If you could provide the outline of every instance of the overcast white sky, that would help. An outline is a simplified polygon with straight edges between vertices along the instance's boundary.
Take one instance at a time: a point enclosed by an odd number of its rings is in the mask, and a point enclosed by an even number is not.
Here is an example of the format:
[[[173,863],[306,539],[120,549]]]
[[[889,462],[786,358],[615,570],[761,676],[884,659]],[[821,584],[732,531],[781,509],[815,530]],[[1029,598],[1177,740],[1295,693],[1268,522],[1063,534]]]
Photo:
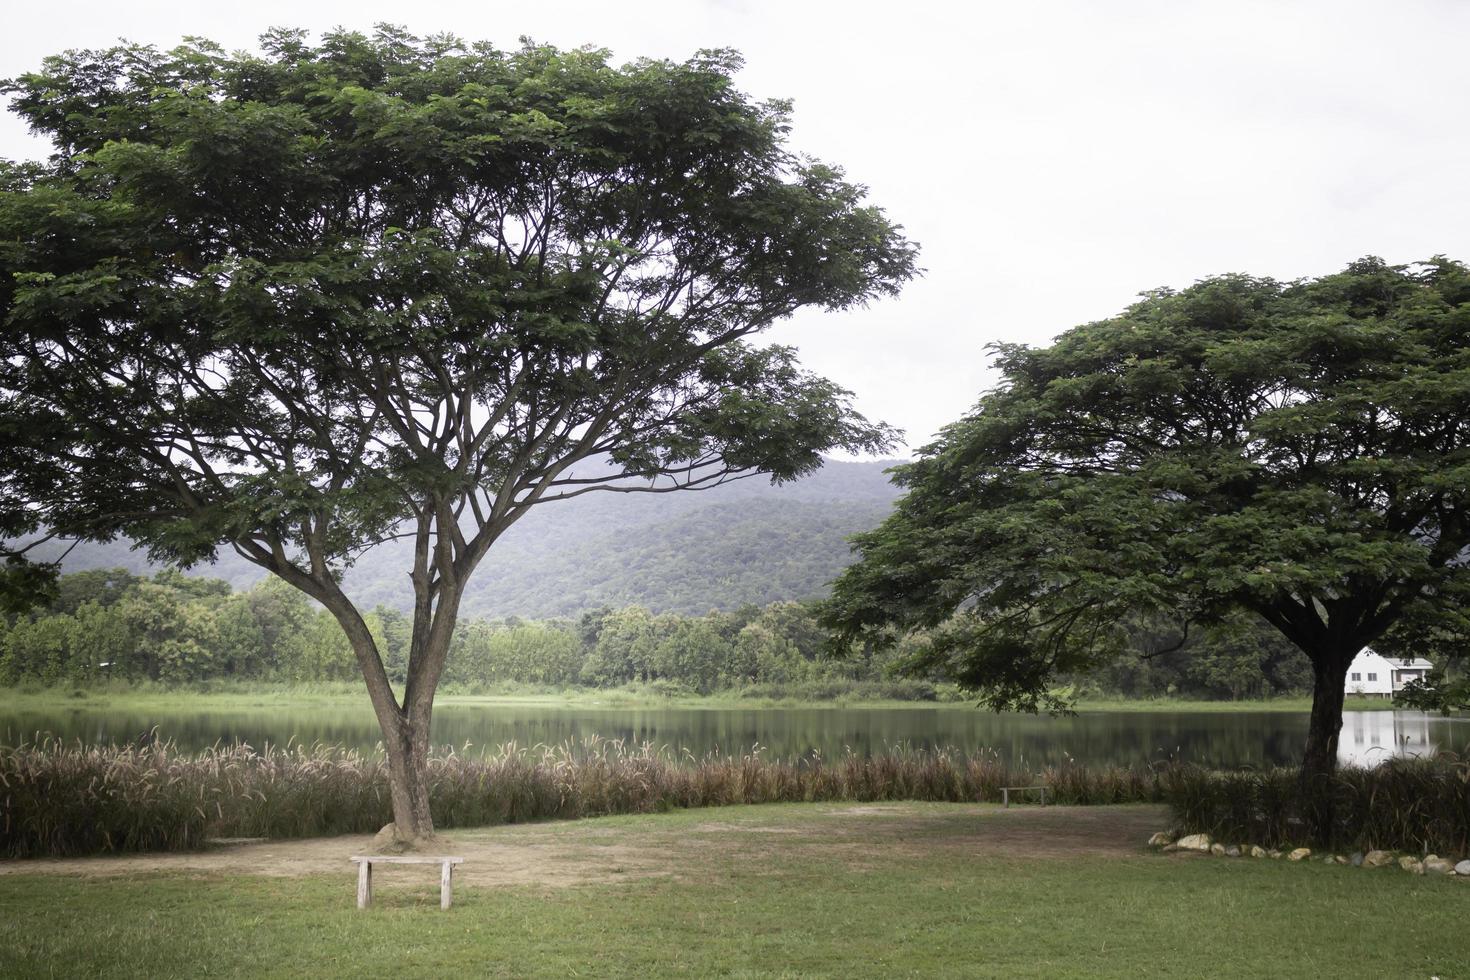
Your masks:
[[[800,347],[805,363],[854,390],[861,410],[907,430],[913,448],[968,409],[991,379],[983,346],[997,340],[1042,343],[1069,326],[1115,314],[1143,289],[1234,271],[1290,278],[1328,273],[1367,253],[1403,263],[1439,253],[1470,260],[1470,126],[1470,4],[1454,0],[1207,2],[825,2],[736,0],[585,2],[464,0],[190,3],[57,0],[8,8],[0,41],[0,78],[33,69],[46,54],[126,39],[169,46],[185,35],[208,36],[232,48],[249,47],[267,26],[361,28],[383,21],[513,46],[521,35],[567,47],[591,44],[612,49],[619,60],[643,56],[685,58],[701,47],[734,46],[747,57],[742,86],[755,96],[795,99],[795,148],[845,167],[922,247],[926,275],[897,299],[844,315],[806,313],[769,335]],[[47,150],[8,113],[0,117],[0,157],[42,156]]]

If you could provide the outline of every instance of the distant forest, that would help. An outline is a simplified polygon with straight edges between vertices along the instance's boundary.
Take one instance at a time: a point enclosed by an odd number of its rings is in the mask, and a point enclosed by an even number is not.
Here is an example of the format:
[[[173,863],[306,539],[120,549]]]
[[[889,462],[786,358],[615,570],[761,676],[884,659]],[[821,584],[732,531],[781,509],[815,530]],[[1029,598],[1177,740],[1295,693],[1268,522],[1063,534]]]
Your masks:
[[[297,683],[355,679],[359,669],[337,621],[286,584],[272,578],[239,593],[226,582],[165,571],[146,579],[120,569],[91,571],[62,576],[59,597],[48,608],[0,622],[0,684],[87,685],[110,682],[186,685],[226,678]],[[704,693],[733,688],[886,680],[888,663],[861,657],[837,661],[823,657],[824,636],[808,604],[782,602],[696,616],[654,612],[639,606],[592,611],[572,620],[472,619],[459,624],[444,681],[468,689],[506,683],[561,687],[648,684],[665,693]],[[408,614],[380,605],[365,616],[394,682],[404,681],[411,629]],[[932,685],[896,681],[887,694],[900,697],[934,697]]]
[[[602,607],[642,606],[654,612],[694,615],[824,596],[831,580],[852,560],[846,537],[879,524],[898,495],[884,471],[892,462],[827,462],[815,475],[776,487],[761,476],[698,492],[660,493],[599,493],[534,508],[498,541],[475,578],[461,608],[465,616],[485,618],[516,616],[532,619],[576,616]],[[362,609],[381,606],[406,612],[412,603],[406,574],[412,563],[407,543],[388,543],[368,552],[347,571],[344,587]],[[80,543],[67,556],[62,567],[66,572],[119,568],[145,576],[159,570],[127,541],[106,544]],[[236,591],[248,589],[263,579],[263,571],[224,549],[217,563],[189,570],[188,575],[225,580]]]
[[[606,688],[633,684],[671,695],[737,690],[751,696],[822,698],[858,696],[916,700],[961,696],[946,677],[901,678],[896,670],[926,637],[911,637],[884,655],[832,659],[825,654],[826,637],[809,603],[785,601],[689,615],[632,606],[591,610],[573,618],[471,618],[458,628],[444,681],[468,691],[507,684]],[[0,620],[0,685],[89,686],[114,683],[183,686],[225,679],[294,683],[356,679],[359,670],[338,623],[292,588],[272,578],[240,592],[227,582],[165,571],[143,578],[118,568],[63,575],[57,599],[49,607]],[[1310,669],[1300,652],[1260,624],[1241,622],[1232,631],[1196,638],[1179,650],[1147,658],[1125,658],[1085,679],[1087,693],[1150,697],[1245,698],[1299,692],[1310,684]],[[380,604],[365,616],[395,682],[404,678],[410,626],[406,613]],[[1157,648],[1156,639],[1139,631],[1140,649]]]

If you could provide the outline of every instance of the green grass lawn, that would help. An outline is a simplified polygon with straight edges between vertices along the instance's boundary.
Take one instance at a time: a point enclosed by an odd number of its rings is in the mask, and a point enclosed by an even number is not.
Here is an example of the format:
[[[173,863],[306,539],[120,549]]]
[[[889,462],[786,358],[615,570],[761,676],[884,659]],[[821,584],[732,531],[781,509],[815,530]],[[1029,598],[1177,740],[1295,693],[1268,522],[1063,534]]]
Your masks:
[[[1016,808],[904,804],[875,807],[768,805],[455,833],[466,848],[495,846],[506,868],[528,859],[522,883],[460,883],[450,912],[437,908],[437,869],[381,877],[373,909],[353,908],[354,875],[345,858],[353,842],[342,840],[342,871],[294,877],[233,876],[220,871],[0,875],[0,976],[114,977],[793,976],[872,977],[1470,977],[1470,882],[1330,866],[1148,854],[1131,839],[1160,812],[1135,808]],[[1107,842],[1109,818],[1125,823],[1128,841]],[[569,884],[566,871],[579,866],[597,871]],[[128,866],[94,861],[88,868],[116,872]],[[1078,821],[1092,821],[1085,836],[1068,836]]]

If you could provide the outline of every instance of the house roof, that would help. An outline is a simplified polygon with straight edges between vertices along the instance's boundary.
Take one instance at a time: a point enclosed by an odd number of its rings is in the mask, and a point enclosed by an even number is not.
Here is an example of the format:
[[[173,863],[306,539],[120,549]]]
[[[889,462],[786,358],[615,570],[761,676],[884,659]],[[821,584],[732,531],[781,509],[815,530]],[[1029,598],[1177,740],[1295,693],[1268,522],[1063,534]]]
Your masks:
[[[1433,664],[1428,660],[1416,657],[1404,658],[1386,656],[1378,653],[1370,648],[1364,648],[1355,658],[1355,662],[1360,659],[1369,656],[1385,661],[1394,669],[1406,669],[1427,670],[1433,668]]]

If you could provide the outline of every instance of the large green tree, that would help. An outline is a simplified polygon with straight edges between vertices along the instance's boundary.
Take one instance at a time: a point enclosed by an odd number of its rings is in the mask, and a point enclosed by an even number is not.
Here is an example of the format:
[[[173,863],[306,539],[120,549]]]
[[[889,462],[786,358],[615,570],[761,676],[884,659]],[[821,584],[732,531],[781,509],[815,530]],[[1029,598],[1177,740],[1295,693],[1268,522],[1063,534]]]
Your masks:
[[[824,449],[878,450],[891,433],[853,413],[847,391],[801,370],[789,348],[753,346],[747,338],[804,306],[839,310],[897,290],[914,272],[915,249],[840,171],[785,150],[789,104],[753,101],[731,84],[741,60],[731,51],[704,51],[685,63],[646,60],[614,67],[606,51],[525,45],[514,51],[379,27],[377,34],[272,32],[256,54],[231,54],[200,40],[166,52],[139,46],[67,53],[6,84],[13,108],[56,147],[48,163],[7,163],[0,171],[0,535],[136,539],[157,559],[188,565],[229,547],[322,604],[345,632],[385,736],[397,838],[410,844],[433,835],[426,767],[432,707],[468,579],[500,535],[531,507],[601,490],[671,492],[760,472],[788,480],[818,467]],[[402,695],[395,694],[366,618],[340,586],[341,570],[365,548],[395,535],[412,540],[412,627]],[[6,581],[32,593],[48,573],[15,553]]]
[[[1465,603],[1470,532],[1470,275],[1460,263],[1438,258],[1407,268],[1368,258],[1322,279],[1286,283],[1237,275],[1210,279],[1182,291],[1151,291],[1119,317],[1071,329],[1046,348],[998,345],[999,385],[894,478],[907,490],[891,519],[855,540],[862,558],[839,579],[826,616],[846,640],[889,645],[909,630],[932,631],[916,667],[944,670],[976,689],[995,707],[1035,708],[1055,703],[1049,687],[1057,673],[1088,670],[1125,652],[1136,616],[1173,621],[1180,634],[1243,609],[1262,617],[1305,653],[1313,667],[1314,695],[1303,773],[1315,785],[1335,768],[1347,665],[1358,651],[1396,624],[1448,622]]]

